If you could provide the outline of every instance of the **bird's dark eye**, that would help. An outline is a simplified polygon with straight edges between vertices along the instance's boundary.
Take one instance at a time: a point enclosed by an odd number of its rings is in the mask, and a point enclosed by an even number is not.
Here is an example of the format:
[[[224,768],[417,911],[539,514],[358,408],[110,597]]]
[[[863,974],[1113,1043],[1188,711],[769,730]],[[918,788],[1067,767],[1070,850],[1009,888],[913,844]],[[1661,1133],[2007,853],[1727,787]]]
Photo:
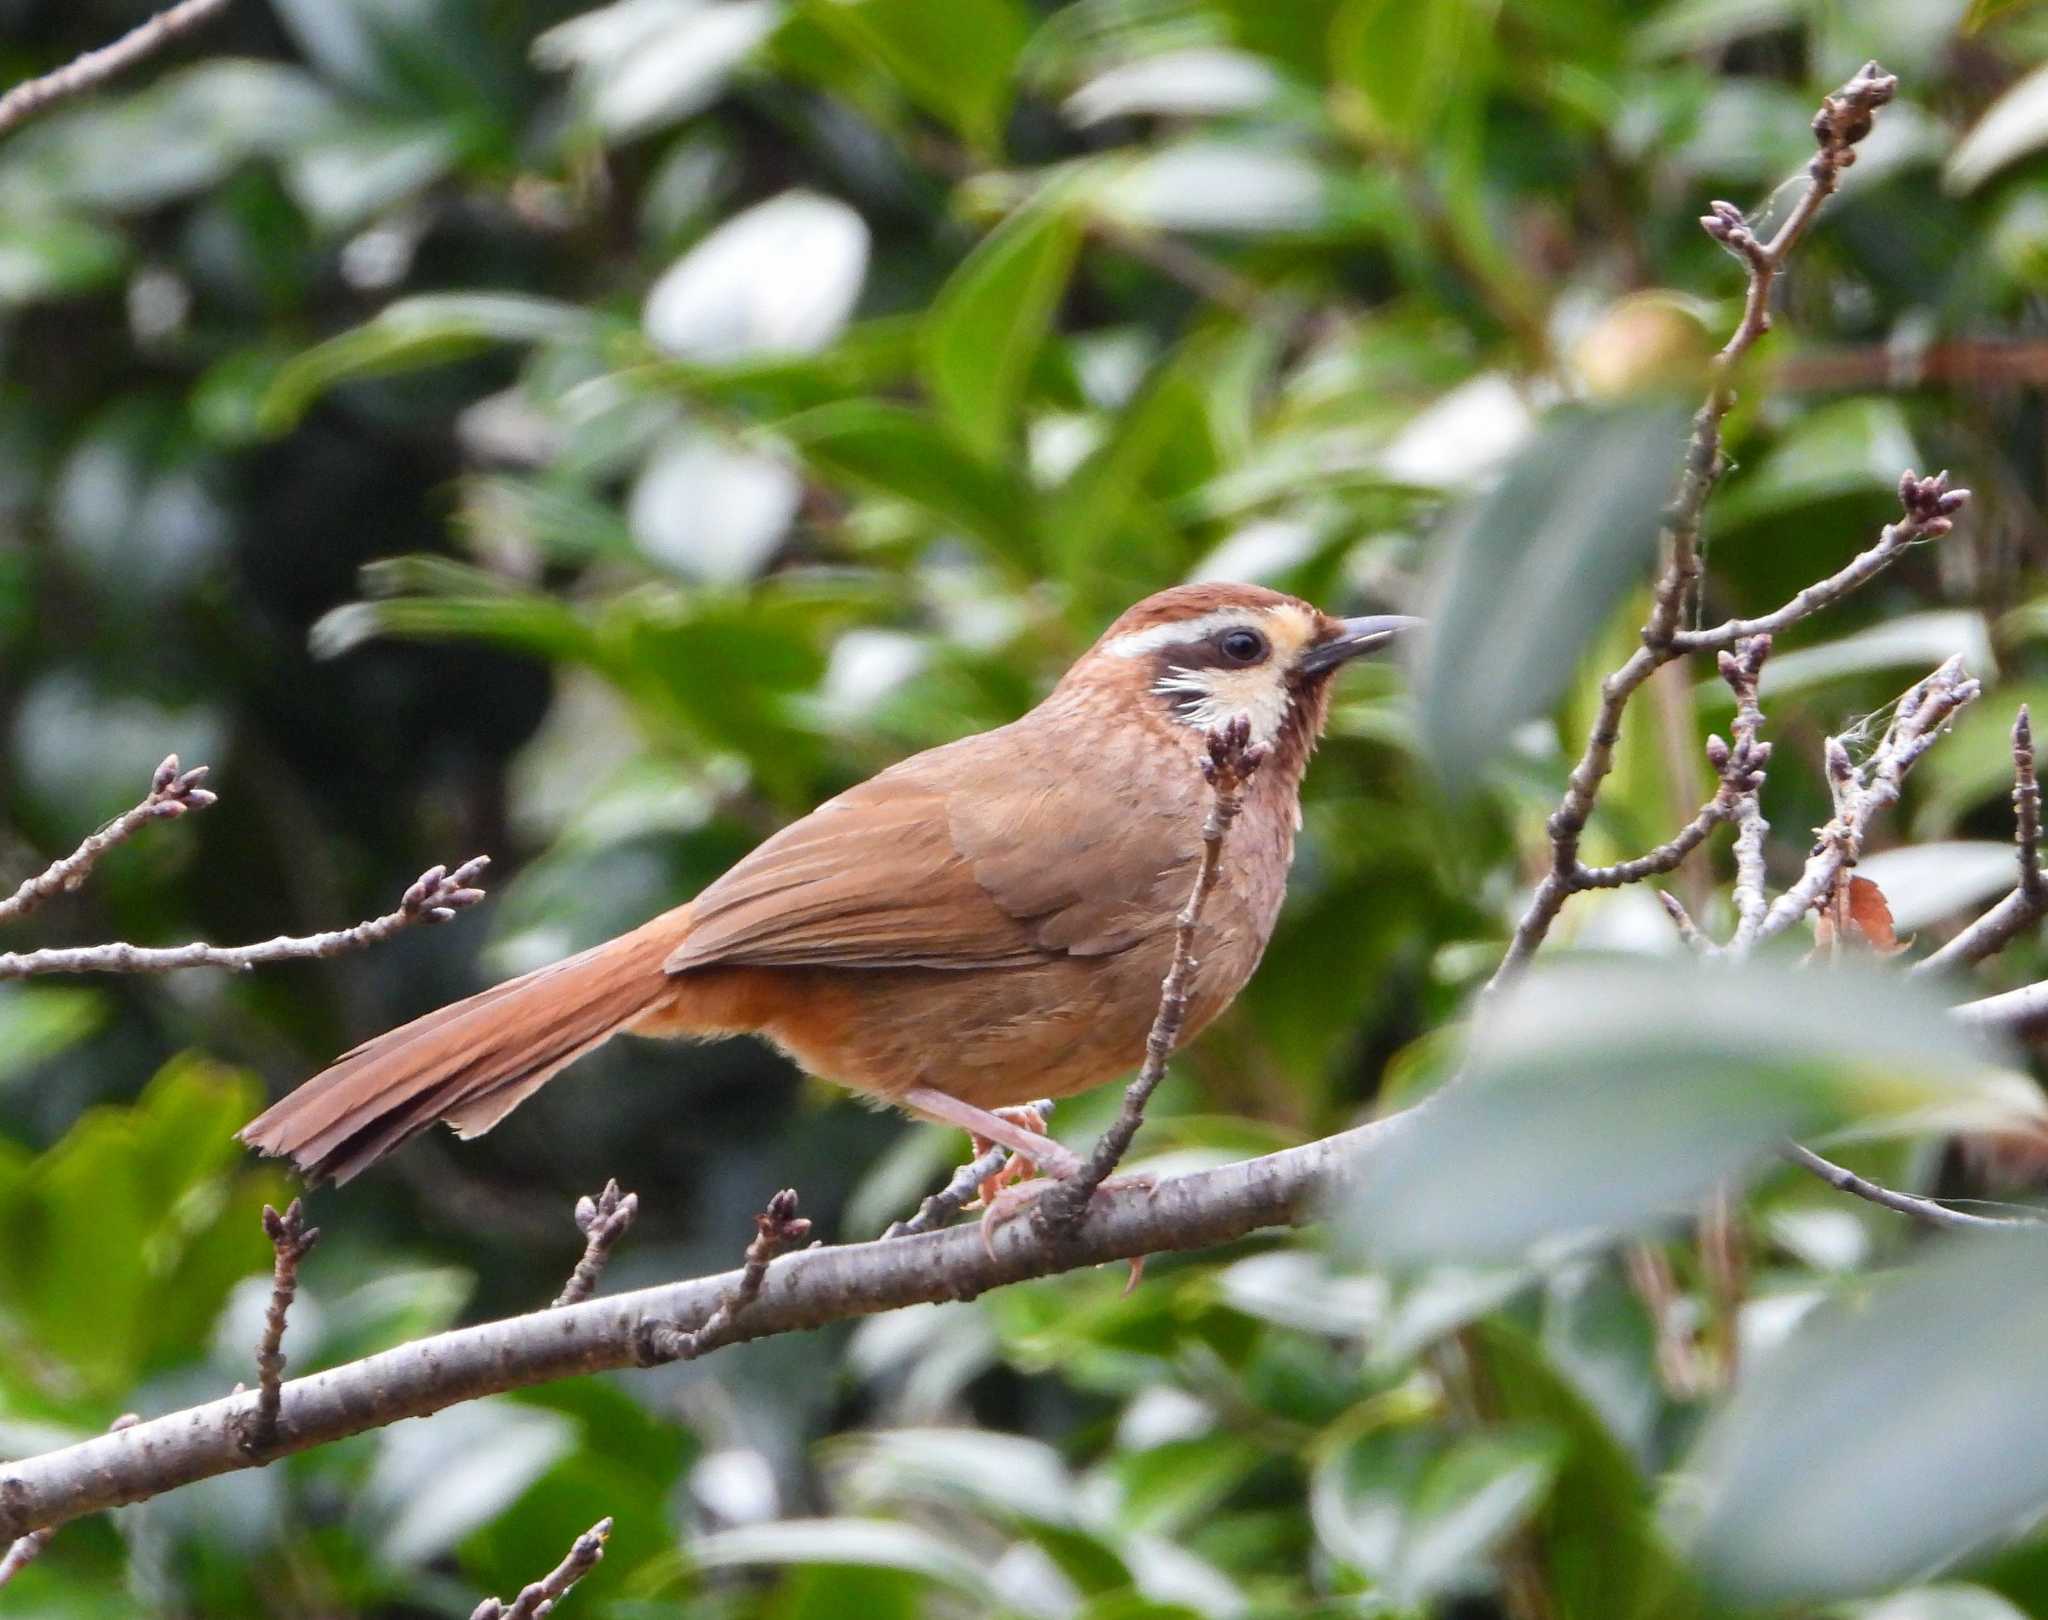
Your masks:
[[[1239,628],[1221,634],[1217,644],[1224,657],[1234,664],[1249,665],[1260,661],[1268,653],[1268,643],[1263,635],[1253,629]]]

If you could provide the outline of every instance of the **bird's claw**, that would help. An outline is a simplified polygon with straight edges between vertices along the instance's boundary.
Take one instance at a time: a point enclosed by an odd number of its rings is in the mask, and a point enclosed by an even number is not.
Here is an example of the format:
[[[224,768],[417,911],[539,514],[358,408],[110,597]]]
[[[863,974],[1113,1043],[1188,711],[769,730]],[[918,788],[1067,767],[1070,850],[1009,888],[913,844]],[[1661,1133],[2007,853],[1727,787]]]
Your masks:
[[[1040,1166],[1048,1173],[1005,1187],[987,1203],[979,1222],[985,1251],[993,1258],[995,1236],[1000,1227],[1024,1213],[1057,1182],[1064,1180],[1081,1169],[1081,1160],[1068,1153],[1071,1163],[1054,1172],[1050,1166]],[[1149,1193],[1158,1187],[1158,1180],[1147,1172],[1134,1172],[1108,1178],[1095,1190],[1114,1192],[1129,1190]],[[1133,1270],[1133,1287],[1141,1265]]]
[[[1013,1152],[1003,1166],[980,1183],[976,1203],[983,1207],[991,1206],[1006,1188],[1023,1181],[1031,1174],[1034,1161],[1031,1157]],[[1045,1114],[1035,1107],[1024,1105],[996,1110],[997,1115],[1036,1135],[1046,1136],[1047,1124]],[[988,1152],[992,1144],[982,1137],[971,1137],[973,1158],[978,1159]],[[1048,1138],[1047,1160],[1055,1159],[1061,1150]],[[1060,1175],[1059,1171],[1049,1169],[1047,1173]]]

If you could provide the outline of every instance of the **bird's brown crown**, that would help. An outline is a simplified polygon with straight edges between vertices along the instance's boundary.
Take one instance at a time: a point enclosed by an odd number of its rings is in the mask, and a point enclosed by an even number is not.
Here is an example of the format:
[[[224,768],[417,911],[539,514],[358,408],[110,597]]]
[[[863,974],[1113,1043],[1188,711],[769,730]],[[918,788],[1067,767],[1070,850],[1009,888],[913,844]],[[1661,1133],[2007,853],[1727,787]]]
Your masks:
[[[1205,618],[1225,610],[1238,609],[1259,613],[1288,607],[1321,626],[1326,617],[1313,605],[1291,595],[1256,584],[1214,581],[1180,585],[1152,594],[1125,610],[1103,633],[1096,645],[1099,651],[1129,634]]]

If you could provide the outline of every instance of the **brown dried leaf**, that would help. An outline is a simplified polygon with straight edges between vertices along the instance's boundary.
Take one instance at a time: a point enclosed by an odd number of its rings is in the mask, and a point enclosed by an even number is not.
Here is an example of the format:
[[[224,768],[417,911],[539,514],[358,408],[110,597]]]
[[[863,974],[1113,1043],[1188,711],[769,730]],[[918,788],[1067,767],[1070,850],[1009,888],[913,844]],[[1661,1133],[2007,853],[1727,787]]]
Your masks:
[[[1888,901],[1876,883],[1862,876],[1852,875],[1848,878],[1845,907],[1838,894],[1837,901],[1819,909],[1816,927],[1816,948],[1824,952],[1835,942],[1837,913],[1843,913],[1845,922],[1844,933],[1848,941],[1861,941],[1880,957],[1895,956],[1908,948],[1909,941],[1901,941],[1896,934]]]

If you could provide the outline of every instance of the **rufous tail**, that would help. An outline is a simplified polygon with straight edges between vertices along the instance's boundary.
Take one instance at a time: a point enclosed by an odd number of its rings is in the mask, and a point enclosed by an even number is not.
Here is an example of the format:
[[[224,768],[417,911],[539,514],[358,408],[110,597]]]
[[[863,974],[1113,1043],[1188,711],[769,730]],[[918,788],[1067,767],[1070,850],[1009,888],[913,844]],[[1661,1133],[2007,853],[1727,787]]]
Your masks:
[[[466,1138],[484,1133],[564,1067],[618,1033],[673,991],[661,963],[688,926],[673,912],[625,935],[421,1017],[349,1051],[245,1126],[238,1138],[260,1152],[289,1157],[310,1182],[345,1182],[439,1120]]]

